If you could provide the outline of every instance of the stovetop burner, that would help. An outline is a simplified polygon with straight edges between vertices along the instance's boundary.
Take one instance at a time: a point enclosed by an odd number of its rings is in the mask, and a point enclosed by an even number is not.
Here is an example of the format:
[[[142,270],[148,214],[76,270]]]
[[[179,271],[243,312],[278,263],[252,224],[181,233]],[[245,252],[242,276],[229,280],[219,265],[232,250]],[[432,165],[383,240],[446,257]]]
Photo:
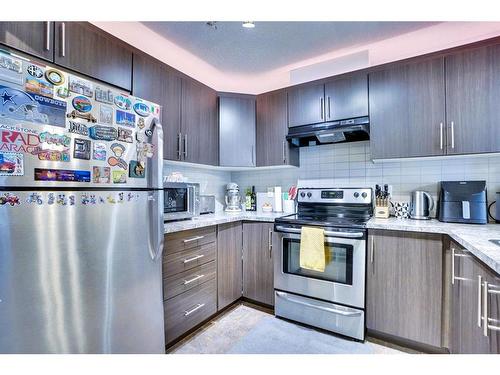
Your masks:
[[[367,221],[371,218],[373,211],[372,188],[303,188],[298,191],[298,213],[276,219],[277,223],[296,225],[309,225],[327,227],[350,228],[365,228]]]
[[[293,214],[276,219],[277,224],[278,223],[308,225],[330,227],[355,228],[364,228],[369,218],[356,218],[340,217],[326,216],[314,215],[316,216],[309,215]]]

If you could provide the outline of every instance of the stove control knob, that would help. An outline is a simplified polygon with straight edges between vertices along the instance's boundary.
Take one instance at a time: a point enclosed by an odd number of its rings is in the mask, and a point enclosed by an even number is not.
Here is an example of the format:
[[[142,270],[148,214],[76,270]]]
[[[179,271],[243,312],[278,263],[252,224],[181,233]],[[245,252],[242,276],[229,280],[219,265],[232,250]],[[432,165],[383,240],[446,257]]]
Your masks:
[[[307,195],[308,198],[311,198],[312,194],[311,192],[308,192]]]
[[[362,195],[363,198],[366,198],[367,197],[367,193],[365,192],[363,192]]]
[[[301,192],[300,195],[303,199],[305,197],[305,193],[303,192]]]
[[[359,193],[357,192],[355,192],[354,195],[355,198],[358,198],[359,197]]]

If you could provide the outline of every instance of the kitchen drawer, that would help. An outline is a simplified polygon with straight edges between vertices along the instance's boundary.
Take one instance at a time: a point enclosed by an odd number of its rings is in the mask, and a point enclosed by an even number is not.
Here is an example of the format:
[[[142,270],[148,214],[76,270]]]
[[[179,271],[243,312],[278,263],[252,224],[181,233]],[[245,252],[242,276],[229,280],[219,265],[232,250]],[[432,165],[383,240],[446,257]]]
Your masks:
[[[163,257],[163,274],[165,278],[194,268],[201,265],[212,261],[216,259],[216,242],[207,244],[188,249],[184,251],[168,254]]]
[[[168,255],[198,246],[210,243],[216,241],[216,229],[215,225],[210,227],[201,228],[179,232],[168,234],[165,237],[165,245],[164,254]]]
[[[183,272],[164,278],[163,282],[164,300],[169,299],[189,290],[207,281],[215,278],[216,274],[216,261],[212,261],[205,264]]]
[[[169,343],[216,313],[217,309],[216,302],[217,298],[216,285],[216,279],[212,279],[190,290],[164,302],[166,344]]]

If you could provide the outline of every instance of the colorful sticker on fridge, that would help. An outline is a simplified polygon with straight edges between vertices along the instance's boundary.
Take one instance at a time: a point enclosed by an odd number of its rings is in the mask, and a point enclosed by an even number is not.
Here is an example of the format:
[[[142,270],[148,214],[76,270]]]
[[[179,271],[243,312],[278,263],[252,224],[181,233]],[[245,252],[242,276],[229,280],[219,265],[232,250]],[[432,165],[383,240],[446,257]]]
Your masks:
[[[51,161],[56,162],[54,161],[69,162],[70,160],[70,156],[69,149],[65,149],[61,151],[57,150],[47,150],[40,147],[37,147],[30,153],[37,156],[39,160],[47,161]]]
[[[65,127],[66,102],[35,94],[29,94],[23,91],[6,86],[0,85],[0,119],[7,119],[28,121],[34,123],[40,123],[60,127]]]
[[[20,200],[18,196],[10,193],[5,193],[2,195],[0,195],[0,206],[7,205],[13,206],[18,205],[20,205]]]
[[[94,142],[93,149],[93,158],[94,160],[105,161],[106,159],[106,144],[97,142]]]
[[[32,134],[27,134],[23,132],[15,130],[10,130],[0,129],[0,151],[11,152],[15,152],[30,153],[35,150],[40,143],[38,135]]]
[[[68,201],[65,194],[61,193],[60,192],[57,196],[56,203],[58,205],[64,206],[67,205]]]
[[[55,194],[53,193],[49,193],[47,197],[47,204],[49,205],[53,205],[55,202]]]
[[[124,110],[130,110],[132,105],[132,104],[131,100],[127,97],[123,95],[118,95],[114,97],[114,102],[117,107]]]
[[[113,141],[117,139],[117,130],[114,128],[106,126],[104,126],[96,125],[89,128],[89,137],[95,140],[109,141]]]
[[[113,183],[117,184],[121,184],[126,183],[126,176],[127,176],[125,171],[115,170],[114,171],[113,169],[112,174]]]
[[[27,73],[25,81],[25,89],[30,92],[50,97],[54,96],[53,95],[53,85],[45,79],[44,74],[44,67],[32,63],[26,66],[26,71]]]
[[[4,152],[0,152],[0,176],[24,176],[24,156],[22,153]]]
[[[108,164],[111,166],[117,166],[125,170],[127,170],[128,166],[125,160],[120,157],[125,153],[125,148],[122,144],[114,143],[110,146],[110,150],[113,152],[114,156],[109,157],[108,160]]]
[[[93,182],[97,184],[107,184],[111,182],[111,168],[107,167],[93,166]]]
[[[21,85],[23,84],[22,65],[22,60],[13,57],[7,54],[0,53],[0,80],[7,81],[16,84]]]
[[[123,127],[118,127],[117,131],[118,133],[117,140],[120,141],[128,143],[133,143],[133,135],[132,137],[133,132],[131,129],[121,128]]]
[[[60,146],[68,147],[70,146],[71,138],[63,134],[55,134],[48,132],[42,132],[39,136],[39,141],[44,144]]]
[[[83,96],[78,96],[74,98],[73,97],[72,102],[73,108],[82,113],[87,113],[91,111],[92,110],[92,106],[91,102],[87,97]]]
[[[99,120],[100,123],[108,125],[112,125],[113,123],[113,108],[109,106],[104,105],[100,105],[100,109]]]
[[[114,95],[112,91],[108,89],[101,89],[98,85],[95,89],[95,99],[96,101],[108,104],[113,104],[114,100]]]
[[[72,92],[89,97],[93,98],[93,84],[87,80],[81,79],[75,76],[71,75],[69,77],[68,89]]]
[[[31,64],[27,66],[27,73],[31,76],[37,78],[42,78],[44,74],[44,72],[43,68],[38,66],[34,64]]]
[[[147,158],[152,158],[154,154],[154,145],[149,143],[137,143],[136,146],[137,158],[139,161],[143,161]]]
[[[148,117],[149,115],[150,114],[148,105],[142,102],[136,102],[133,107],[134,110],[139,116],[144,117]]]
[[[56,86],[58,86],[62,85],[65,81],[64,75],[60,72],[54,69],[49,69],[45,71],[45,77],[47,81]]]
[[[134,178],[144,178],[145,176],[145,167],[143,163],[139,161],[135,161],[133,160],[131,161],[130,162],[129,173],[129,177]]]
[[[82,113],[76,110],[74,110],[67,114],[66,113],[66,117],[70,118],[75,119],[77,118],[86,120],[89,122],[96,123],[97,121],[97,119],[90,113]]]
[[[143,129],[145,126],[145,122],[144,118],[140,117],[139,116],[137,125],[139,129]]]
[[[125,112],[120,110],[116,110],[116,124],[121,125],[132,127],[135,127],[135,115],[131,113]]]
[[[26,203],[31,204],[43,205],[43,199],[42,195],[35,192],[34,192],[30,194],[26,200]]]
[[[90,160],[91,152],[91,141],[86,139],[75,138],[74,141],[74,148],[73,157],[77,159],[88,160]]]
[[[56,95],[61,98],[65,99],[69,97],[71,95],[70,92],[67,87],[59,87],[56,92]]]
[[[91,172],[83,170],[70,170],[35,168],[34,171],[34,181],[45,181],[68,182],[91,182]]]
[[[80,134],[78,135],[88,136],[89,134],[88,128],[86,125],[78,123],[73,121],[69,121],[69,126],[68,131],[71,133]]]

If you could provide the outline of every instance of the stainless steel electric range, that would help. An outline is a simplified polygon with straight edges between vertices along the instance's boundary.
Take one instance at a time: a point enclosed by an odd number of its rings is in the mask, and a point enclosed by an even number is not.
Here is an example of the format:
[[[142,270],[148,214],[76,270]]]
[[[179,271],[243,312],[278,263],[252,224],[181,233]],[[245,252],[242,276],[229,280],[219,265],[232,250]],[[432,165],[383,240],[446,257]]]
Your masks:
[[[280,218],[275,220],[275,230],[279,246],[279,252],[274,260],[275,315],[281,317],[341,334],[359,340],[364,340],[365,332],[365,285],[366,245],[367,231],[365,227],[373,212],[372,188],[303,188],[298,191],[298,213]],[[326,266],[324,273],[300,268],[300,252],[301,230],[303,226],[319,227],[324,229],[325,239]]]

